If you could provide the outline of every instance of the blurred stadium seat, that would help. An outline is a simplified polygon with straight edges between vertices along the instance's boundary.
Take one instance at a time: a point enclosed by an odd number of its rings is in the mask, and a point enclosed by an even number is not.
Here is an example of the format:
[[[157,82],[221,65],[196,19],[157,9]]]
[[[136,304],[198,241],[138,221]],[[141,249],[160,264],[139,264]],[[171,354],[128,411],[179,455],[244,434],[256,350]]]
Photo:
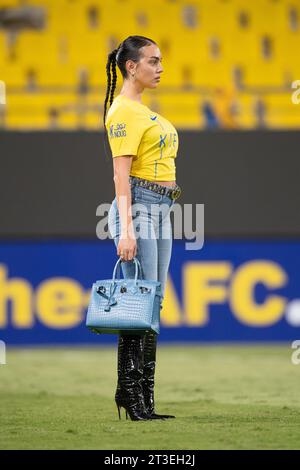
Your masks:
[[[101,124],[100,114],[106,89],[106,55],[128,35],[139,34],[153,38],[162,50],[164,72],[160,87],[145,94],[145,105],[155,99],[160,110],[177,126],[183,128],[205,128],[202,103],[208,99],[213,107],[216,88],[222,88],[234,94],[238,105],[236,117],[237,128],[259,127],[254,102],[258,95],[266,114],[264,126],[274,128],[297,128],[300,124],[300,115],[296,106],[291,105],[291,82],[297,79],[300,63],[297,46],[300,42],[300,3],[283,0],[261,0],[257,2],[238,0],[183,1],[157,0],[142,4],[136,0],[113,0],[109,2],[84,0],[62,0],[58,3],[47,0],[29,0],[25,3],[14,0],[0,0],[0,7],[20,8],[24,5],[43,8],[45,16],[45,28],[36,30],[25,28],[10,31],[0,23],[0,79],[6,82],[8,98],[5,124],[6,128],[48,128],[49,106],[55,107],[59,110],[58,128],[76,128],[79,112],[69,106],[77,101],[79,75],[85,70],[88,86],[87,94],[90,108],[81,120],[81,126],[88,128],[98,128]],[[119,73],[119,86],[122,79]],[[225,119],[221,126],[226,127]]]

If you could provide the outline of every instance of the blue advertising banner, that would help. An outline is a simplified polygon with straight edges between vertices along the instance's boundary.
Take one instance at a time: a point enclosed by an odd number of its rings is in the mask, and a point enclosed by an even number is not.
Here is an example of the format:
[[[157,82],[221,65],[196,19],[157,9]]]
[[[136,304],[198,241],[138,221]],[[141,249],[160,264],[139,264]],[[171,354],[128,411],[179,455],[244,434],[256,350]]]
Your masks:
[[[173,249],[161,318],[161,328],[160,341],[195,341],[199,342],[220,341],[292,341],[300,337],[300,242],[296,241],[207,241],[201,250],[186,250],[184,241],[174,240]],[[85,318],[92,283],[97,280],[111,278],[114,265],[117,259],[115,246],[112,240],[98,241],[0,242],[0,339],[9,345],[36,344],[102,344],[116,341],[117,335],[95,335],[85,328]]]

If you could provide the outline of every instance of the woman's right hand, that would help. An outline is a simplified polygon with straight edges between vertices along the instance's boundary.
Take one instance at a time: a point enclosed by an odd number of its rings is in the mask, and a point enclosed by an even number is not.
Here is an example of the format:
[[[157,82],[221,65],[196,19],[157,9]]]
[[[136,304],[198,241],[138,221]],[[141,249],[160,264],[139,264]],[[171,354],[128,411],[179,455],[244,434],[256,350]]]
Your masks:
[[[128,237],[122,238],[120,239],[117,248],[117,255],[121,257],[122,261],[131,261],[135,256],[136,258],[137,250],[137,243],[135,238],[127,236]]]

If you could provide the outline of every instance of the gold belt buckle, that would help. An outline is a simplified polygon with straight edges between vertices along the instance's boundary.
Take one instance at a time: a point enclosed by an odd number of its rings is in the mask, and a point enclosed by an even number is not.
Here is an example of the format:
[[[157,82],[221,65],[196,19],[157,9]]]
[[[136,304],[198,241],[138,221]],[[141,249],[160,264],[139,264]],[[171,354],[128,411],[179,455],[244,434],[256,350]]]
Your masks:
[[[172,199],[175,200],[178,198],[179,198],[179,197],[181,193],[181,189],[178,185],[178,187],[172,191],[171,196]]]

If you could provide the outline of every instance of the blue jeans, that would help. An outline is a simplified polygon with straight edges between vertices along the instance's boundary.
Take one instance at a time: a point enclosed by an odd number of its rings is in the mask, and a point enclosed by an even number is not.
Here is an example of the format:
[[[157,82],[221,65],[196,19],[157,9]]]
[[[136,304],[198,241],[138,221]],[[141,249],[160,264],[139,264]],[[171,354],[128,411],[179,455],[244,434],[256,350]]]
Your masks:
[[[161,282],[162,295],[161,306],[163,301],[172,248],[172,227],[170,219],[170,209],[173,205],[175,201],[171,199],[167,196],[161,195],[151,190],[133,184],[131,185],[132,207],[132,215],[133,225],[137,241],[137,258],[140,262],[142,270],[142,278],[146,280],[153,280]],[[111,235],[117,248],[121,231],[119,213],[116,198],[112,202],[108,216],[108,227]],[[135,266],[133,260],[129,261],[123,261],[121,264],[124,278],[130,279],[134,278],[135,272]]]

